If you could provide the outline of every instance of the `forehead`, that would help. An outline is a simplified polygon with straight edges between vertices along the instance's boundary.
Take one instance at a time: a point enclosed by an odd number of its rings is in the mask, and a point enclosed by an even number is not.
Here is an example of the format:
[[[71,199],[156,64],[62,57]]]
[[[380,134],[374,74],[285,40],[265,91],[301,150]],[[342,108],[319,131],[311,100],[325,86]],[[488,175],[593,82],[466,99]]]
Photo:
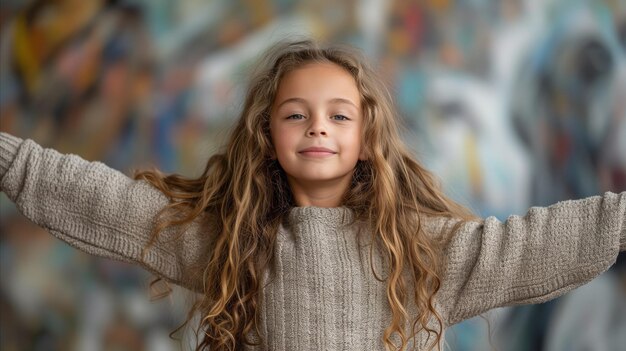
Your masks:
[[[274,106],[282,101],[290,98],[297,97],[312,102],[319,100],[328,101],[340,99],[346,99],[352,101],[356,106],[360,106],[360,94],[353,76],[345,68],[333,63],[309,63],[287,73],[281,78],[274,102]]]

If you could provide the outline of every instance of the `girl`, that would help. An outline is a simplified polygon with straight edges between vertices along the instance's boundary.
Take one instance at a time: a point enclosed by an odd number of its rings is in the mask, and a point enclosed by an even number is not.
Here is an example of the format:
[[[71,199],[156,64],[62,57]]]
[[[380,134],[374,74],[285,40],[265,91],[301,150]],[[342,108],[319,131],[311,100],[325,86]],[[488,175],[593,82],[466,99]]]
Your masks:
[[[441,349],[444,328],[497,307],[547,301],[585,283],[611,267],[619,251],[626,249],[626,194],[609,193],[576,201],[566,201],[544,208],[532,207],[525,216],[511,216],[503,223],[492,217],[481,220],[445,196],[432,175],[419,164],[400,140],[397,121],[388,92],[358,54],[349,48],[325,47],[307,40],[275,44],[255,67],[242,112],[223,153],[210,157],[201,177],[194,179],[152,171],[139,172],[133,180],[99,162],[88,162],[3,133],[0,138],[0,187],[28,218],[70,244],[91,254],[137,263],[163,279],[199,293],[186,322],[199,315],[199,340],[196,350],[282,350],[343,349],[350,350]]]

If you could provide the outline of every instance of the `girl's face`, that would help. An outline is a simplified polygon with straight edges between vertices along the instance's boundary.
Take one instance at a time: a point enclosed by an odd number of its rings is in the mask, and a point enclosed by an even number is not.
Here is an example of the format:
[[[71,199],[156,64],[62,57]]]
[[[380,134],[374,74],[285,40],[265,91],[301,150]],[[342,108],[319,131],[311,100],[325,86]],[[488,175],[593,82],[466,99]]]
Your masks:
[[[364,158],[361,146],[362,115],[359,92],[354,79],[344,68],[332,63],[310,63],[284,75],[280,82],[276,96],[271,109],[270,131],[274,147],[274,155],[287,174],[291,187],[327,186],[341,185],[345,189],[350,183],[353,171],[358,160]]]

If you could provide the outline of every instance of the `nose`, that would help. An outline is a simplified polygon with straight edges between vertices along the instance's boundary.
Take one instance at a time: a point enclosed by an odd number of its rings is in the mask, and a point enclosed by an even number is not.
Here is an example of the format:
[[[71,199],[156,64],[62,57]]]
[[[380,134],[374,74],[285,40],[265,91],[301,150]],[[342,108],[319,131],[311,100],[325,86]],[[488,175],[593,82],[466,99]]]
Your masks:
[[[311,122],[309,127],[307,131],[307,135],[310,136],[322,135],[325,136],[327,135],[326,127],[323,121],[323,117],[313,117],[312,119],[311,117]]]
[[[308,134],[309,136],[322,135],[327,135],[325,131],[323,130],[309,129]]]

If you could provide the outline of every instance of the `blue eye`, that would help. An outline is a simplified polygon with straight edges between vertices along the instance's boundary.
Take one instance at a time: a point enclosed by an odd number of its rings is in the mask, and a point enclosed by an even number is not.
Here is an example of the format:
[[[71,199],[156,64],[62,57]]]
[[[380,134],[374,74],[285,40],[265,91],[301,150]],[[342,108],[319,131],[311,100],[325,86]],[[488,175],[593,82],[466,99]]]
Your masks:
[[[339,117],[343,118],[339,120],[346,121],[344,120],[348,120],[350,119],[343,115],[335,115],[332,117]]]
[[[300,119],[298,118],[291,118],[297,116],[301,117],[305,117],[301,114],[294,114],[289,116],[288,115],[287,119]]]

